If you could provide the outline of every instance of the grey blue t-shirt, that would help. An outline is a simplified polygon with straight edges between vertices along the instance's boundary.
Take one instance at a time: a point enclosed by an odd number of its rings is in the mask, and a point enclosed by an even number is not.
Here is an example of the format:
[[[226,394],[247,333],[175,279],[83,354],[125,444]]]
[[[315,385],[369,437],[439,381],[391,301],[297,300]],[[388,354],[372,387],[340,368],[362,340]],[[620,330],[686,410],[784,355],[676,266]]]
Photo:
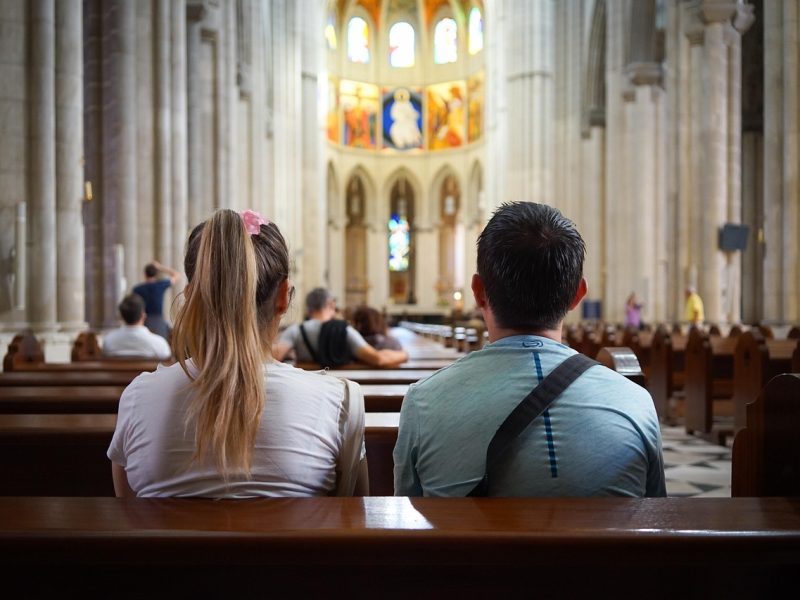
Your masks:
[[[645,389],[599,364],[586,371],[511,444],[489,488],[491,496],[666,496],[659,423],[651,397]],[[487,445],[500,425],[532,388],[575,351],[548,338],[528,335],[503,338],[469,355],[409,388],[402,406],[398,439],[394,452],[394,481],[396,495],[425,496],[466,496],[484,475]]]
[[[315,362],[308,348],[305,343],[298,324],[294,324],[287,327],[279,336],[279,343],[294,347],[297,362]],[[323,322],[316,319],[310,319],[303,322],[303,327],[311,345],[316,349],[318,346],[320,331]],[[359,349],[368,345],[359,332],[355,330],[352,326],[348,325],[346,330],[347,332],[347,342],[351,355],[355,357]]]

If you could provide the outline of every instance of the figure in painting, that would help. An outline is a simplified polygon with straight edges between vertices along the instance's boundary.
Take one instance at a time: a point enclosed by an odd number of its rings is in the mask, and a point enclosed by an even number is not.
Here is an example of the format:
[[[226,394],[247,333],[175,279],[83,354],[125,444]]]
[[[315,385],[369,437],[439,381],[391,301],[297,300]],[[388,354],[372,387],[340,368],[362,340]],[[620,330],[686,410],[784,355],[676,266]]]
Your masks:
[[[390,128],[389,134],[392,142],[397,148],[401,149],[421,146],[422,140],[422,134],[418,125],[420,114],[411,103],[409,90],[400,88],[394,94],[394,101],[391,108],[390,113],[393,122]]]

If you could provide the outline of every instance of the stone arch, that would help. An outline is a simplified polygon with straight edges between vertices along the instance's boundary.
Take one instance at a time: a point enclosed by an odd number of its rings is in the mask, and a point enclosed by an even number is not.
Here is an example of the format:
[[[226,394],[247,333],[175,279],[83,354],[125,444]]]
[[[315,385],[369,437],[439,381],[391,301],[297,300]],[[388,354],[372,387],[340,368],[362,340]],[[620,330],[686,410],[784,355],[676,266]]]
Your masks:
[[[453,177],[460,193],[461,199],[459,214],[458,218],[462,223],[464,219],[464,205],[463,201],[464,195],[464,188],[463,183],[456,170],[449,164],[444,164],[436,173],[431,181],[428,197],[427,209],[429,222],[435,227],[440,224],[440,193],[442,185],[447,177]]]
[[[363,165],[359,164],[352,168],[343,182],[341,208],[340,218],[345,225],[347,221],[347,215],[345,201],[347,193],[347,187],[354,176],[358,176],[362,181],[364,188],[364,222],[371,226],[374,225],[375,221],[378,216],[379,208],[379,202],[377,196],[375,182]]]

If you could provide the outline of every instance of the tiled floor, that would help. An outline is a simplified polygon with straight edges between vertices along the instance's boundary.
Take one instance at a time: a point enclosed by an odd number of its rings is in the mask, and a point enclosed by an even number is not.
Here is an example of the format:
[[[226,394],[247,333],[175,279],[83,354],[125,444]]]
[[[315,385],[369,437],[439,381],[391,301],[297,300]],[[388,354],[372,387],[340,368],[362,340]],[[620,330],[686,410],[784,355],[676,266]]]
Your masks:
[[[670,426],[662,425],[662,438],[667,492],[669,496],[720,497],[731,497],[731,455],[730,440],[726,447],[713,444],[688,434],[682,426]]]

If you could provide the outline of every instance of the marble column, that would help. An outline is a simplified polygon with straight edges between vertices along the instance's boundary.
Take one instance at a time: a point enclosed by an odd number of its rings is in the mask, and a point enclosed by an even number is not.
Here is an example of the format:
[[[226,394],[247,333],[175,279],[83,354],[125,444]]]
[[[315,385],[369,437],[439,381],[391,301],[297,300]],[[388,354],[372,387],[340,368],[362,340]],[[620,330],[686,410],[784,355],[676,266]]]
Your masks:
[[[172,134],[171,73],[171,36],[172,0],[155,0],[154,12],[155,74],[155,172],[155,198],[156,210],[155,244],[156,260],[174,268],[172,250],[172,147],[171,138]]]
[[[84,238],[82,214],[83,180],[83,73],[82,0],[63,0],[56,3],[56,164],[57,186],[56,192],[57,212],[57,281],[58,285],[57,304],[57,317],[62,330],[76,332],[85,328],[84,259]]]
[[[184,247],[188,234],[188,183],[187,154],[187,64],[186,5],[185,0],[172,0],[171,35],[171,146],[172,168],[171,174],[172,226],[172,266],[181,271]],[[175,294],[182,289],[185,280],[181,279],[176,285]]]
[[[29,193],[28,279],[30,283],[28,301],[28,319],[33,330],[37,332],[50,332],[56,329],[57,305],[56,290],[56,163],[55,132],[55,10],[54,0],[32,0],[29,4],[30,32],[30,63],[29,140],[30,144]]]
[[[554,3],[550,0],[509,0],[507,7],[511,19],[508,25],[507,48],[508,138],[507,199],[552,203],[554,194],[554,139],[553,135],[554,107]]]

